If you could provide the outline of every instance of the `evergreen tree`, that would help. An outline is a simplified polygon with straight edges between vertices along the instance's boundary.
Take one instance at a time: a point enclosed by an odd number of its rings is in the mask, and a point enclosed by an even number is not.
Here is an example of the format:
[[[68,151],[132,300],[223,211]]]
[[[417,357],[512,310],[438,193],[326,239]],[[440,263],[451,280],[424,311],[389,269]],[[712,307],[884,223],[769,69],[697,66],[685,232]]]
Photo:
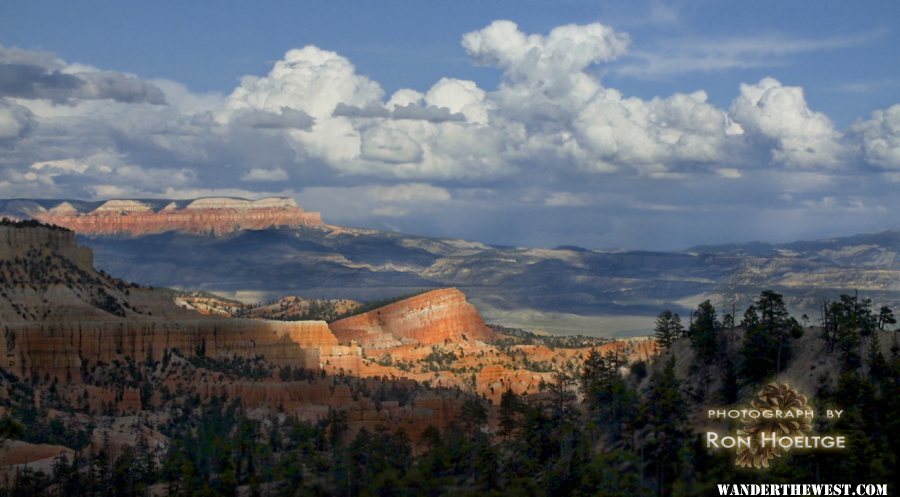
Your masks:
[[[869,373],[872,378],[877,381],[885,379],[890,373],[890,369],[886,360],[881,351],[880,341],[878,333],[874,333],[869,340],[869,344],[866,356],[866,362],[869,369]]]
[[[881,306],[878,319],[878,328],[881,330],[886,330],[889,326],[897,323],[896,319],[891,308],[887,306]]]
[[[790,339],[802,336],[802,328],[796,320],[790,316],[781,294],[770,290],[762,292],[753,305],[752,317],[746,321],[755,323],[747,328],[741,350],[742,360],[741,374],[751,383],[760,381],[772,375],[777,376],[787,363],[791,356]]]
[[[657,318],[655,328],[655,337],[661,348],[668,349],[675,340],[681,335],[681,331],[676,329],[674,320],[676,315],[673,314],[671,310],[665,309]]]
[[[647,474],[650,475],[657,495],[667,495],[672,483],[679,473],[679,453],[686,440],[688,432],[686,411],[688,406],[680,391],[680,384],[675,375],[675,357],[670,357],[662,370],[654,373],[651,377],[641,409],[641,418],[647,429],[648,436],[645,448],[649,455],[647,462]]]
[[[730,313],[726,313],[723,318],[722,323],[722,327],[726,329],[730,329],[735,327],[735,320],[734,316]]]
[[[605,431],[608,436],[615,440],[621,437],[628,421],[634,415],[635,403],[633,396],[619,370],[621,362],[616,353],[611,351],[603,355],[593,349],[584,361],[579,381],[579,387],[593,422]]]
[[[524,402],[520,396],[508,389],[502,394],[499,409],[499,434],[504,437],[508,438],[515,434],[516,430],[520,423],[525,407]]]
[[[687,331],[684,327],[682,321],[678,313],[674,313],[671,322],[672,329],[674,334],[677,338],[687,337]]]
[[[0,443],[4,442],[8,439],[17,438],[21,436],[24,431],[24,427],[7,414],[5,414],[0,420]]]
[[[710,364],[718,357],[721,346],[720,339],[721,324],[718,320],[715,308],[708,299],[699,305],[689,330],[692,346],[698,358],[702,363]]]
[[[740,326],[745,329],[749,329],[758,325],[759,321],[759,315],[757,307],[753,304],[751,304],[744,313]]]
[[[846,370],[856,369],[861,363],[859,348],[862,342],[862,338],[870,335],[879,327],[880,315],[876,316],[871,312],[871,299],[859,299],[856,295],[852,296],[844,294],[840,296],[840,300],[836,302],[825,303],[823,315],[823,337],[826,341],[829,352],[839,350]],[[886,312],[884,318],[888,319],[893,317]]]

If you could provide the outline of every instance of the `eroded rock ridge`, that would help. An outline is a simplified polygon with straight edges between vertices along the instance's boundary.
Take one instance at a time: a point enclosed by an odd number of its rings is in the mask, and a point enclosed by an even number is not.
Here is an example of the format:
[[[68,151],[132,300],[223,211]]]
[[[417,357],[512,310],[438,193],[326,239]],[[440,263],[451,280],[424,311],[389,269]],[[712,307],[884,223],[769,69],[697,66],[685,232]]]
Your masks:
[[[3,215],[16,218],[32,218],[46,223],[68,228],[80,234],[95,236],[125,236],[134,237],[173,231],[196,234],[222,235],[242,230],[260,230],[275,227],[294,228],[304,226],[323,226],[321,213],[304,211],[292,198],[266,198],[257,200],[223,197],[210,197],[191,200],[110,200],[103,202],[53,201],[40,201],[22,200],[6,201],[0,209]]]

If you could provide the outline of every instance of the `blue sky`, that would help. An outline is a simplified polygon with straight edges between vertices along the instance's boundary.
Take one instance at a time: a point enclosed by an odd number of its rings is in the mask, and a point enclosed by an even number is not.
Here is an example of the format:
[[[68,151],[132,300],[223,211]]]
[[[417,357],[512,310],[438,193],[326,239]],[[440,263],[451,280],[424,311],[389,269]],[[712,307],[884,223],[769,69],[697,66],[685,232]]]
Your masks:
[[[194,91],[230,92],[244,74],[263,74],[287,50],[311,44],[346,55],[360,71],[380,83],[388,93],[401,88],[426,89],[443,76],[474,80],[487,89],[499,83],[498,70],[474,66],[459,45],[459,35],[482,27],[497,19],[511,19],[527,32],[544,32],[563,24],[601,22],[630,33],[634,51],[664,53],[666,44],[703,45],[739,41],[748,44],[781,41],[789,55],[773,57],[764,53],[757,59],[734,51],[735,58],[743,55],[750,66],[644,75],[607,74],[605,81],[629,94],[646,97],[706,89],[712,101],[723,106],[731,100],[739,83],[777,74],[782,82],[805,87],[810,104],[844,126],[876,109],[895,104],[900,78],[896,52],[900,47],[900,5],[895,1],[831,1],[685,2],[509,1],[413,2],[408,0],[309,2],[178,2],[74,2],[62,0],[6,2],[0,6],[0,31],[5,45],[50,51],[67,60],[133,73],[146,78],[166,78],[184,83]]]
[[[509,244],[660,248],[755,239],[784,240],[896,228],[900,174],[900,69],[895,51],[900,47],[900,2],[639,2],[535,1],[451,2],[14,2],[0,4],[0,124],[0,195],[99,198],[114,196],[291,195],[334,222]]]

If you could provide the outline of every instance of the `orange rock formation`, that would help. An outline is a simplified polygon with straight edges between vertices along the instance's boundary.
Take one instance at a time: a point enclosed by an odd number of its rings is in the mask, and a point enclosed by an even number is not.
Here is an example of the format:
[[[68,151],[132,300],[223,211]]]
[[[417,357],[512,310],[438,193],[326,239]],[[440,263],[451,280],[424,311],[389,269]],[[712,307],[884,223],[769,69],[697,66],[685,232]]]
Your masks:
[[[457,289],[451,288],[431,291],[391,304],[381,308],[331,323],[330,327],[342,344],[358,343],[365,348],[381,348],[394,346],[405,343],[438,344],[447,341],[461,341],[489,340],[493,335],[475,308],[466,299],[465,295]]]
[[[403,427],[414,441],[427,426],[445,427],[457,414],[465,398],[445,390],[417,390],[416,383],[474,392],[497,403],[506,389],[525,394],[538,394],[541,382],[552,381],[553,368],[576,367],[590,349],[492,343],[505,336],[489,328],[461,291],[452,288],[430,291],[329,325],[322,321],[277,321],[204,315],[175,306],[172,294],[133,286],[93,271],[91,250],[76,246],[74,233],[61,229],[0,227],[0,333],[0,366],[21,377],[57,378],[72,406],[86,403],[89,413],[113,408],[119,414],[136,413],[164,405],[162,386],[170,392],[189,391],[205,398],[224,395],[251,409],[275,409],[314,421],[336,408],[347,411],[350,431],[382,425]],[[149,399],[135,386],[83,384],[97,365],[126,361],[162,360],[167,350],[180,351],[167,369],[157,368],[153,374],[156,388]],[[272,370],[261,377],[241,377],[191,364],[194,354],[217,360],[238,357],[254,360],[262,359]],[[377,390],[385,382],[417,391],[403,406],[395,401],[377,402],[360,392]],[[108,206],[118,214],[64,214],[77,217],[119,216],[123,218],[154,215],[139,206],[118,203]],[[623,355],[633,358],[654,354],[653,341],[624,343]],[[327,375],[308,375],[298,380],[282,373],[292,369],[323,370]],[[344,381],[343,374],[358,377],[363,389]],[[199,205],[200,210],[224,208],[211,200]],[[108,311],[110,301],[120,303],[119,314]],[[72,264],[59,264],[54,257],[69,260]]]
[[[320,213],[304,211],[290,198],[271,198],[254,201],[232,198],[201,198],[182,206],[173,200],[160,209],[156,204],[135,200],[110,200],[91,211],[82,212],[66,201],[49,209],[42,209],[29,213],[33,218],[43,222],[65,227],[81,234],[92,235],[114,235],[137,236],[173,231],[200,234],[211,234],[220,235],[242,230],[257,230],[275,227],[323,226]]]

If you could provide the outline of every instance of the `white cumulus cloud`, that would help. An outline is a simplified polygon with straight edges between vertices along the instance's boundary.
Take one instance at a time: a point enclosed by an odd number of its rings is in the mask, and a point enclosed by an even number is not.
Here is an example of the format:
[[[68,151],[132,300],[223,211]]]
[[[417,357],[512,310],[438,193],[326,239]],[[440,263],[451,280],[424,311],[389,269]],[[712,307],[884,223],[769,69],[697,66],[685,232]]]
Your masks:
[[[741,84],[740,93],[731,106],[731,115],[745,130],[752,131],[772,140],[776,144],[771,153],[774,159],[785,164],[801,167],[833,167],[839,164],[845,151],[840,142],[840,134],[835,130],[831,121],[824,114],[810,110],[806,102],[802,88],[784,86],[778,81],[772,78],[765,78],[756,84]]]
[[[855,123],[852,127],[852,132],[858,136],[864,159],[870,163],[886,169],[900,170],[900,103],[883,110],[878,110],[873,113],[871,119]]]
[[[586,214],[589,210],[618,209],[631,213],[721,212],[738,202],[750,204],[768,199],[786,208],[813,209],[830,195],[836,202],[881,195],[871,205],[894,205],[889,188],[900,176],[900,104],[883,109],[843,130],[807,103],[803,89],[768,78],[740,85],[727,109],[713,104],[703,88],[645,99],[607,85],[599,75],[629,62],[630,35],[599,23],[562,25],[545,33],[528,33],[512,22],[500,20],[461,36],[462,48],[474,63],[497,69],[500,83],[491,89],[447,73],[426,88],[402,88],[387,96],[379,83],[360,73],[346,56],[313,46],[288,50],[266,74],[244,76],[237,87],[226,93],[197,93],[175,81],[151,80],[67,62],[45,52],[0,47],[0,171],[0,193],[7,196],[148,197],[230,194],[249,196],[276,187],[337,219],[361,226],[375,217],[413,227],[415,219],[437,218],[451,210],[461,233],[470,228],[460,209],[477,219],[487,210],[519,233],[534,233],[530,222],[516,221],[518,211]],[[741,45],[702,48],[701,53],[744,53]],[[665,52],[667,63],[678,65],[677,53]],[[542,227],[556,229],[558,224],[547,216]],[[770,45],[757,58],[764,58],[778,48]],[[478,223],[493,236],[488,219]]]
[[[334,52],[320,49],[314,46],[308,46],[301,49],[289,50],[266,77],[245,76],[241,81],[241,85],[232,92],[228,99],[228,109],[257,109],[280,113],[283,108],[301,110],[315,118],[329,118],[339,103],[361,107],[379,103],[383,95],[380,85],[366,77],[356,74],[354,65],[347,59]]]
[[[362,138],[360,158],[370,160],[392,163],[405,163],[421,161],[423,154],[422,147],[406,133],[401,130],[384,127],[373,127],[363,133]]]
[[[626,34],[616,32],[611,28],[598,23],[583,25],[571,24],[554,28],[547,36],[536,34],[528,35],[519,30],[515,23],[505,20],[498,20],[481,30],[468,33],[463,38],[463,47],[479,63],[503,68],[507,77],[515,80],[528,79],[551,81],[563,76],[581,71],[593,64],[612,60],[626,53],[630,41]]]

